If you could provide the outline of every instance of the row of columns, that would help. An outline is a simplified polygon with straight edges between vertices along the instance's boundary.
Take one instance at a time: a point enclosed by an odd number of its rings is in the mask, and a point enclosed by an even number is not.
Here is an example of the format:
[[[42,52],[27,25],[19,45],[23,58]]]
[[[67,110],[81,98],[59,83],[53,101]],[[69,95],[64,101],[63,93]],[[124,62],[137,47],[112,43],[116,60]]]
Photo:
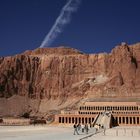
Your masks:
[[[58,119],[59,119],[59,123],[71,124],[78,123],[83,123],[81,124],[89,123],[89,124],[93,123],[94,119],[94,117],[73,117],[59,116]],[[114,124],[118,125],[125,124],[125,125],[129,124],[136,125],[140,125],[140,117],[138,116],[134,117],[124,116],[126,117],[120,116],[118,117],[113,117],[112,122],[113,125],[116,125]]]
[[[93,122],[94,120],[94,118],[92,117],[59,117],[59,123],[83,123],[81,124],[89,123],[89,124]]]
[[[112,123],[121,124],[140,124],[140,117],[116,117],[112,120],[115,121]]]
[[[93,106],[95,107],[91,106],[93,107],[87,106],[82,106],[81,105],[80,110],[138,110],[138,106]]]
[[[118,112],[119,111],[112,111],[112,114],[140,114],[139,112],[133,112],[131,111],[132,112],[128,111],[126,112],[122,111]],[[103,111],[97,112],[94,111],[92,112],[87,111],[89,112],[86,111],[79,111],[79,114],[99,114],[103,113]]]

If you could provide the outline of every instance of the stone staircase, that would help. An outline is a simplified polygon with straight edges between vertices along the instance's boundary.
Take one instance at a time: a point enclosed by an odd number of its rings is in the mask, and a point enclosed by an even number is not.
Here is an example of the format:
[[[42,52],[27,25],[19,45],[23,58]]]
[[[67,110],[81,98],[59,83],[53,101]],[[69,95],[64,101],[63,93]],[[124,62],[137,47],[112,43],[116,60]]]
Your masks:
[[[93,125],[95,125],[93,126],[99,130],[101,128],[106,128],[106,129],[111,127],[111,113],[109,112],[104,112],[103,114],[99,114],[96,119]]]

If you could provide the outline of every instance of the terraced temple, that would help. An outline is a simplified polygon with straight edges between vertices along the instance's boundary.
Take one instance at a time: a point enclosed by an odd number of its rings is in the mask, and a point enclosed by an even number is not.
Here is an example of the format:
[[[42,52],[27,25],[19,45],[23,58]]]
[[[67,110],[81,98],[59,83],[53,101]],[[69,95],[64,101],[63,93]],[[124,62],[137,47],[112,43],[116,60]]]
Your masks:
[[[85,102],[83,105],[79,106],[78,110],[62,110],[61,113],[62,114],[56,115],[55,120],[57,122],[63,124],[83,123],[87,123],[95,125],[95,124],[102,125],[107,127],[128,125],[140,125],[140,103],[138,102]]]

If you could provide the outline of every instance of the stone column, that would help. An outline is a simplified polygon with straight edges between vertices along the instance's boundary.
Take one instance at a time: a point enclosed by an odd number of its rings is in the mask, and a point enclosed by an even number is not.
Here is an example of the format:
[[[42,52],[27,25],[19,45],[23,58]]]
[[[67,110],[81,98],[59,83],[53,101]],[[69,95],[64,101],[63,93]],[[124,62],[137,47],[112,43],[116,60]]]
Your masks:
[[[128,124],[130,124],[130,117],[128,117]]]
[[[132,126],[134,123],[133,116],[132,118],[131,116],[132,122]]]
[[[74,123],[76,123],[76,117],[74,117]]]
[[[65,117],[63,117],[63,123],[65,123]]]
[[[77,124],[79,124],[79,118],[77,117],[76,116],[77,120]]]
[[[125,116],[124,119],[125,121],[124,121],[126,125],[126,118]]]

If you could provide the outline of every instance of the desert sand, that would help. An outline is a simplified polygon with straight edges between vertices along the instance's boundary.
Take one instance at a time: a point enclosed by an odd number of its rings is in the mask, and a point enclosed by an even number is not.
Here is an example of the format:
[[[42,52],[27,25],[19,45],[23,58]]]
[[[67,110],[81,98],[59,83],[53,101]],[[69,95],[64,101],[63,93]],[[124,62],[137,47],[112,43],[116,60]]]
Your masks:
[[[139,140],[140,138],[140,127],[118,127],[110,129],[107,129],[105,132],[105,136],[104,133],[102,131],[96,134],[94,134],[94,129],[90,129],[89,133],[88,134],[82,133],[80,130],[80,135],[73,135],[73,128],[71,127],[67,127],[57,126],[59,127],[53,126],[0,126],[0,140],[85,140],[95,140],[93,139],[100,140]]]

